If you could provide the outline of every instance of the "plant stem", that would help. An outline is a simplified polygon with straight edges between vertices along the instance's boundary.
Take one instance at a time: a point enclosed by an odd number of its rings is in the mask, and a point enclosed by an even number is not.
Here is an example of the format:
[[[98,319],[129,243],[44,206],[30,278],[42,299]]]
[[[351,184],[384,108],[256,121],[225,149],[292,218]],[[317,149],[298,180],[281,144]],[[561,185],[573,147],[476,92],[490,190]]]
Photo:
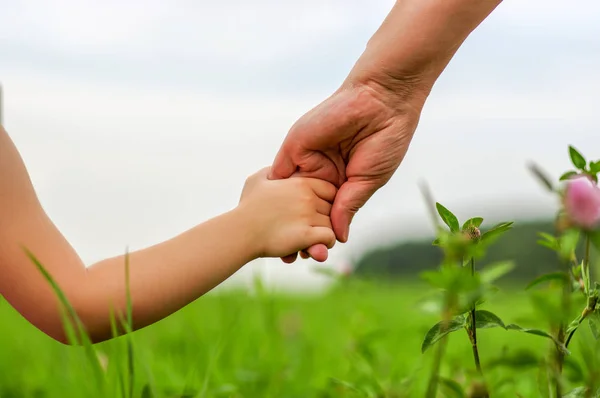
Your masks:
[[[584,263],[583,267],[587,268],[586,269],[586,274],[589,280],[590,276],[590,240],[589,236],[586,236],[585,250]]]
[[[470,336],[471,341],[472,345],[474,359],[477,371],[482,376],[482,371],[481,367],[480,360],[477,343],[476,313],[476,304],[473,304],[471,311]],[[471,274],[474,275],[475,273],[475,265],[474,260],[472,257],[470,262],[471,270]]]
[[[426,398],[436,398],[440,368],[442,360],[446,347],[448,335],[445,335],[439,342],[434,359],[432,369],[428,383]],[[443,316],[442,333],[447,328],[451,318],[451,302],[450,293],[446,293],[445,306],[442,316]]]
[[[589,297],[587,297],[588,301],[586,306],[578,320],[578,326],[584,321],[587,316],[591,314],[595,310],[597,303],[596,296],[590,296],[589,292],[587,292],[587,281],[584,281],[585,289]],[[590,275],[589,276],[590,263],[590,237],[586,237],[585,250],[584,258],[582,267],[584,268],[584,273],[589,281]],[[574,328],[568,335],[565,343],[565,347],[567,348],[571,340],[577,329],[578,328]]]

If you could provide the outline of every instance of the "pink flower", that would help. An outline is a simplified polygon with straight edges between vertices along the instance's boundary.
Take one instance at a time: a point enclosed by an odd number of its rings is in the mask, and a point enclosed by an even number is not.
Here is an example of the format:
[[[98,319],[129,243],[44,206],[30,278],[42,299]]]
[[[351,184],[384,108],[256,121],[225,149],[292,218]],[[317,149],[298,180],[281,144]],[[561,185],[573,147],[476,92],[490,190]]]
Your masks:
[[[568,183],[564,199],[565,209],[567,214],[572,221],[580,227],[590,230],[596,227],[600,221],[600,188],[596,185],[587,177],[572,178]]]

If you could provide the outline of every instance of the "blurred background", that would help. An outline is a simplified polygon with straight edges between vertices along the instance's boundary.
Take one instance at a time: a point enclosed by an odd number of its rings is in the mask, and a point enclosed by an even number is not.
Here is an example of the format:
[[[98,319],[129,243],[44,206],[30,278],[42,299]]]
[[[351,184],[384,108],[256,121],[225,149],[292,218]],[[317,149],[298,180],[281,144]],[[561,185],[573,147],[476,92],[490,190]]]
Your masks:
[[[4,93],[4,124],[23,156],[44,207],[87,264],[156,243],[236,206],[245,178],[272,161],[291,124],[337,89],[394,3],[390,0],[220,1],[55,1],[4,2],[0,16],[0,79]],[[432,90],[408,155],[393,179],[372,198],[354,220],[348,244],[336,246],[324,267],[409,276],[435,265],[439,255],[430,243],[433,230],[417,184],[426,180],[436,198],[463,219],[481,215],[487,222],[514,220],[521,231],[507,236],[492,257],[516,257],[519,274],[538,274],[546,251],[531,251],[536,231],[547,229],[557,204],[532,177],[526,166],[533,160],[556,178],[569,167],[567,145],[572,144],[588,157],[600,157],[598,106],[600,51],[599,2],[580,0],[575,8],[556,0],[505,1],[467,40]],[[319,291],[329,280],[313,272],[314,262],[301,261],[289,266],[274,258],[246,266],[223,286],[247,284],[257,272],[274,288]]]

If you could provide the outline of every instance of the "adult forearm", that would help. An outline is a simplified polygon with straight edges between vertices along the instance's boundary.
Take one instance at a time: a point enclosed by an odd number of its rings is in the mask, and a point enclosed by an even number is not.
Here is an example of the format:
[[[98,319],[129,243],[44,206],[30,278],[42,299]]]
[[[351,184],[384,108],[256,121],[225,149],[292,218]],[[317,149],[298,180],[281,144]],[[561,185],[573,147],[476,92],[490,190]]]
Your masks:
[[[398,0],[385,20],[370,40],[366,49],[351,72],[346,82],[350,84],[371,83],[381,84],[385,87],[404,92],[412,87],[428,92],[463,42],[474,29],[500,4],[502,0]]]

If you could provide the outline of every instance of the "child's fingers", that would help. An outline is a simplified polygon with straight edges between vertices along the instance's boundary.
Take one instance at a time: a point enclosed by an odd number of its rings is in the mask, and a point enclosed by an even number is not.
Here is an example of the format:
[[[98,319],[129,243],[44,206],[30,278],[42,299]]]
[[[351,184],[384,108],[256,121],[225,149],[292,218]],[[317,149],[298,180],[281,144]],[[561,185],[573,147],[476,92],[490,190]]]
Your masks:
[[[298,254],[296,253],[294,253],[281,258],[282,261],[287,264],[291,264],[295,262],[297,258]]]
[[[305,179],[316,195],[325,200],[329,202],[333,202],[335,198],[337,192],[337,188],[332,184],[326,181],[318,179],[310,178]]]
[[[328,215],[324,215],[319,213],[316,213],[312,216],[311,221],[311,226],[316,227],[324,227],[331,228],[332,230],[332,225],[330,217]]]
[[[270,167],[264,167],[248,177],[247,180],[253,183],[254,182],[256,181],[267,180],[267,177],[270,171]]]
[[[336,238],[335,234],[331,228],[318,226],[309,229],[306,235],[307,240],[305,243],[305,247],[309,247],[309,253],[313,258],[316,256],[312,256],[311,247],[319,244],[323,244],[329,249],[333,248],[336,242]]]
[[[322,215],[329,216],[331,212],[332,207],[331,203],[325,200],[318,198],[320,199],[317,199],[316,207],[316,211]]]
[[[328,256],[328,249],[326,245],[322,244],[317,244],[310,247],[305,251],[301,251],[301,256],[306,256],[305,259],[311,258],[318,262],[323,262],[327,260]]]

